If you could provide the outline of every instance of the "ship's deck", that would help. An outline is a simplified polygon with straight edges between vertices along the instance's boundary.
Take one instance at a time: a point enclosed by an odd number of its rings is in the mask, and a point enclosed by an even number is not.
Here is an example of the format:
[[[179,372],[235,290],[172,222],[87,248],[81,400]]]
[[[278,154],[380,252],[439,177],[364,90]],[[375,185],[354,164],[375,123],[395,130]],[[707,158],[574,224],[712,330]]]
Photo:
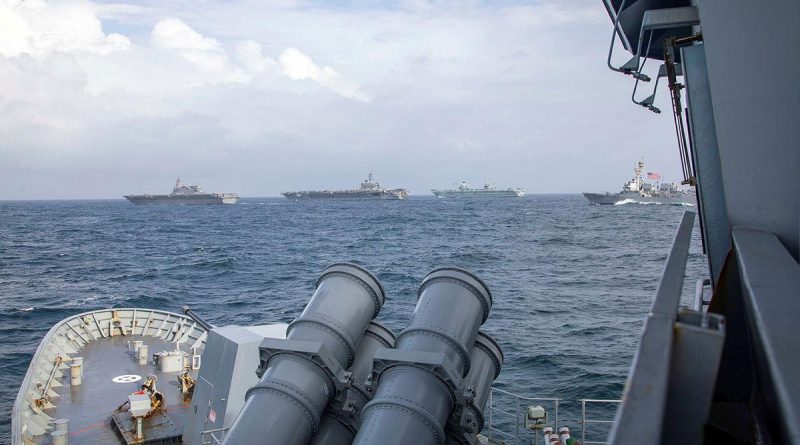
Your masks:
[[[139,389],[148,374],[157,375],[157,389],[164,395],[166,402],[166,413],[176,426],[182,431],[190,404],[190,399],[185,400],[179,389],[176,372],[167,373],[159,372],[151,361],[146,365],[140,365],[136,362],[133,350],[128,348],[128,342],[141,339],[149,348],[150,357],[155,352],[175,350],[175,343],[148,336],[118,336],[100,339],[86,345],[78,354],[84,358],[83,381],[81,385],[71,386],[66,378],[63,385],[58,391],[59,397],[53,400],[55,408],[46,411],[55,419],[65,418],[69,420],[69,439],[71,444],[102,444],[106,445],[124,443],[112,426],[110,415],[126,401],[129,394]],[[125,383],[115,383],[111,379],[125,375],[141,376],[141,380]],[[37,437],[34,443],[41,444],[52,444],[49,434]],[[147,438],[147,421],[145,421],[145,438]],[[193,377],[197,377],[193,371]]]

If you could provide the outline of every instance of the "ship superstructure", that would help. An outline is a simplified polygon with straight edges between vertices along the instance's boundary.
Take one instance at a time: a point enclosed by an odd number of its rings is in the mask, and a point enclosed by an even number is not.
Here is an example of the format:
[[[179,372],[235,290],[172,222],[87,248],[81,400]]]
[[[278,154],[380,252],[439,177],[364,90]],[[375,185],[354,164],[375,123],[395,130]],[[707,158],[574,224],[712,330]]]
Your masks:
[[[694,190],[682,189],[680,183],[648,183],[643,180],[644,161],[640,160],[635,166],[633,178],[624,184],[621,192],[615,193],[582,193],[591,203],[609,205],[630,202],[681,205],[696,205],[696,199]],[[648,176],[654,179],[660,179],[660,173],[649,173]]]
[[[487,183],[481,188],[473,188],[468,185],[464,180],[456,189],[432,189],[431,192],[436,196],[440,198],[506,198],[523,197],[525,193],[525,189],[519,188],[497,189],[495,185]]]
[[[177,179],[172,191],[169,195],[154,195],[150,194],[136,195],[125,195],[124,197],[133,204],[141,205],[146,204],[175,205],[204,205],[227,204],[234,204],[238,202],[239,198],[238,194],[232,193],[219,193],[215,192],[211,193],[204,192],[200,186],[196,185],[184,185],[180,179]]]
[[[286,198],[294,200],[305,199],[373,199],[396,200],[401,200],[408,197],[408,192],[405,188],[389,189],[380,186],[382,185],[375,180],[371,171],[365,180],[361,182],[359,189],[338,189],[311,191],[295,191],[282,193]]]

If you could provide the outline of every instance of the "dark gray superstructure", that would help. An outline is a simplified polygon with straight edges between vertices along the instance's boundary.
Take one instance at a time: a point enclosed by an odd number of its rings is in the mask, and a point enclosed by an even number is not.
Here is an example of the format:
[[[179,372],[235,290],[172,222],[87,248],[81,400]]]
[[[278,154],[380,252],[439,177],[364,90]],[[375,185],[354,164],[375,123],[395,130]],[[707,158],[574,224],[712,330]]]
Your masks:
[[[177,179],[172,192],[168,195],[153,195],[149,194],[137,195],[125,195],[124,197],[133,204],[142,205],[148,204],[171,205],[205,205],[228,204],[234,204],[238,202],[239,198],[238,194],[232,193],[206,193],[197,185],[183,185],[180,179]]]
[[[629,77],[633,95],[619,97],[653,112],[669,114],[683,171],[682,182],[697,187],[697,213],[685,212],[643,328],[608,444],[799,444],[800,438],[800,337],[796,328],[800,305],[800,267],[798,260],[800,225],[800,188],[798,182],[800,126],[796,125],[800,110],[800,59],[795,51],[800,45],[800,1],[778,0],[765,4],[744,0],[604,0],[613,28],[607,63],[611,69]],[[697,277],[694,300],[687,308],[682,289],[695,216],[699,216],[703,247],[708,263],[708,278]],[[614,125],[626,140],[647,136],[645,129],[633,127],[621,117]],[[617,37],[633,57],[620,65],[612,53]],[[660,92],[653,85],[644,94],[645,82],[668,87],[668,104],[656,104]]]
[[[634,170],[634,177],[623,185],[623,190],[618,193],[582,193],[592,203],[606,205],[622,204],[630,202],[641,203],[683,205],[696,205],[695,191],[681,189],[679,184],[674,183],[654,184],[647,183],[641,178],[644,165],[643,161],[639,161]]]
[[[282,193],[286,198],[295,200],[304,199],[378,199],[399,200],[404,199],[408,196],[408,192],[405,188],[391,189],[383,188],[378,182],[374,181],[372,173],[369,173],[367,179],[362,182],[359,189],[341,189],[310,191],[295,191]]]

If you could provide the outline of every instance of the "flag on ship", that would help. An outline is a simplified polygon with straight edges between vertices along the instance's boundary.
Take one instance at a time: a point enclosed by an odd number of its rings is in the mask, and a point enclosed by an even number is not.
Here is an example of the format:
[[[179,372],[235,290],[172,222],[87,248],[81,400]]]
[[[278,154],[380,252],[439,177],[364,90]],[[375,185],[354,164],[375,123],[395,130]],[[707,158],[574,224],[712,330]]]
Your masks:
[[[657,172],[647,172],[647,179],[656,180],[661,180],[661,174]]]

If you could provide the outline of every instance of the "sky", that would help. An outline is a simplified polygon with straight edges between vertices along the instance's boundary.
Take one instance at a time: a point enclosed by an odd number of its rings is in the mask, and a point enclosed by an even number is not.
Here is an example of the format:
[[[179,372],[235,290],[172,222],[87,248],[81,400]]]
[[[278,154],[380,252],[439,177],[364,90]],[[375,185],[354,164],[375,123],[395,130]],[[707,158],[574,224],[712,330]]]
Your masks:
[[[243,196],[278,196],[282,191],[355,187],[371,171],[385,187],[404,187],[417,195],[465,181],[473,184],[494,183],[500,188],[523,187],[530,193],[574,193],[586,191],[617,191],[632,175],[634,163],[644,156],[647,171],[660,171],[666,181],[680,180],[680,165],[666,90],[662,81],[656,105],[667,112],[657,115],[631,103],[632,79],[605,68],[612,27],[600,0],[484,1],[474,0],[322,1],[294,0],[149,0],[133,3],[73,0],[0,0],[0,200],[114,198],[130,193],[169,193],[176,178],[203,186],[206,191],[235,192]],[[630,56],[618,48],[613,61],[622,64]],[[646,84],[638,98],[649,95],[653,85]]]

